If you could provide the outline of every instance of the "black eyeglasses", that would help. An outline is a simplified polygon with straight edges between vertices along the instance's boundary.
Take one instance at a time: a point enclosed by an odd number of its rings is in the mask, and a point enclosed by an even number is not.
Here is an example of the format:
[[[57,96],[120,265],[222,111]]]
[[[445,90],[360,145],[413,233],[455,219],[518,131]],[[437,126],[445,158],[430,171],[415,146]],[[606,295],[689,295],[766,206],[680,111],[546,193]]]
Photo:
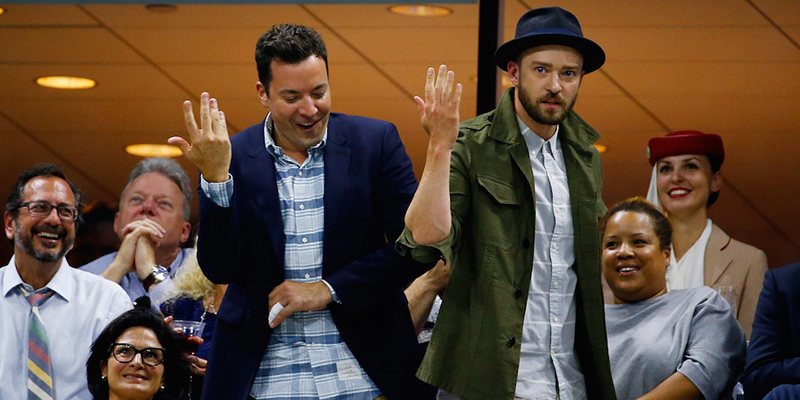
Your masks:
[[[32,201],[30,202],[22,203],[18,208],[27,207],[30,214],[39,217],[47,217],[51,212],[53,208],[55,208],[60,219],[70,221],[74,221],[78,219],[78,209],[75,207],[67,205],[54,205],[46,201]]]
[[[141,354],[142,363],[154,367],[159,365],[163,362],[165,349],[161,348],[150,347],[141,349],[136,349],[133,345],[125,343],[111,343],[111,353],[116,360],[121,363],[129,363],[135,358],[136,354]]]

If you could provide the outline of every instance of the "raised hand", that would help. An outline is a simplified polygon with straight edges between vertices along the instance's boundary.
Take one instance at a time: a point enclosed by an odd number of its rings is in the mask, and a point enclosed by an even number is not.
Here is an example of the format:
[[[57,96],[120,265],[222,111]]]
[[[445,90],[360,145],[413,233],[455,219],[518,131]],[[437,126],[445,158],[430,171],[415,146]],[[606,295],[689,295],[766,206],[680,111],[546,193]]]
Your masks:
[[[226,124],[224,113],[219,110],[217,100],[210,97],[207,92],[202,92],[200,103],[200,129],[196,123],[192,103],[188,100],[183,103],[183,111],[190,142],[179,136],[173,136],[167,142],[180,147],[186,157],[200,169],[205,179],[210,182],[226,182],[231,159],[231,146]]]
[[[458,135],[459,115],[459,109],[462,91],[462,84],[455,84],[454,71],[448,71],[446,65],[440,65],[437,77],[435,76],[433,67],[428,69],[426,79],[424,100],[418,96],[414,98],[419,110],[422,125],[430,137],[430,144],[434,146],[443,145],[451,149]]]

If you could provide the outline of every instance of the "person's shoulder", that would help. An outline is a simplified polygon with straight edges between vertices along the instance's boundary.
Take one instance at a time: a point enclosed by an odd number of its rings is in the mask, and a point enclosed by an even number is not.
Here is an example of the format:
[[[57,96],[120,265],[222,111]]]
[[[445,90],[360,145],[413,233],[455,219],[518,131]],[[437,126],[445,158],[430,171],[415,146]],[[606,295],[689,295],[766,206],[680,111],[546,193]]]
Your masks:
[[[466,120],[460,123],[459,130],[461,135],[474,135],[483,132],[485,134],[494,122],[494,118],[497,110],[495,109]]]
[[[231,136],[231,140],[232,146],[237,147],[240,145],[249,146],[254,144],[253,142],[263,141],[264,127],[264,120],[263,120],[257,124],[251,126]]]
[[[742,256],[759,256],[763,255],[766,257],[765,253],[756,247],[737,240],[731,237],[717,225],[712,223],[712,228],[711,237],[709,240],[709,245],[710,247],[712,242],[721,244],[720,251],[725,251],[727,250]]]
[[[102,274],[116,256],[117,252],[112,252],[82,266],[78,268],[79,270],[91,273],[97,275]]]
[[[331,130],[336,131],[358,133],[389,129],[394,127],[394,124],[390,122],[378,119],[368,117],[339,113],[331,113],[329,120],[329,134]]]
[[[791,283],[795,285],[800,286],[800,263],[791,264],[779,267],[768,270],[766,274],[773,279],[778,282],[786,282]]]
[[[679,302],[684,303],[691,307],[708,302],[710,300],[715,303],[717,298],[724,303],[724,299],[719,296],[715,290],[707,286],[701,286],[699,287],[683,289],[670,290],[667,294],[675,302]]]

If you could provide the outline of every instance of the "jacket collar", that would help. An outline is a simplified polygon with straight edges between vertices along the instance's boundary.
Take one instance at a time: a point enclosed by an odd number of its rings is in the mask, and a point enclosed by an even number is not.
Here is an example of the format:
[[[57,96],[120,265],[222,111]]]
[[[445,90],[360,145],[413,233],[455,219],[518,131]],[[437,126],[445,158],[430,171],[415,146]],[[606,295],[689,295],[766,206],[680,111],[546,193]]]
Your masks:
[[[724,251],[729,245],[732,239],[726,233],[717,226],[712,224],[712,230],[705,250],[704,263],[704,282],[709,286],[714,286],[718,281],[722,275],[732,262],[735,255],[731,252]]]
[[[488,136],[501,142],[512,144],[523,141],[519,128],[516,122],[516,114],[514,104],[514,89],[513,87],[506,90],[499,101],[493,117],[485,121],[493,124],[489,129]],[[578,148],[582,148],[591,145],[598,140],[600,136],[595,129],[588,124],[573,110],[567,116],[561,124],[563,128],[559,132],[562,142]]]

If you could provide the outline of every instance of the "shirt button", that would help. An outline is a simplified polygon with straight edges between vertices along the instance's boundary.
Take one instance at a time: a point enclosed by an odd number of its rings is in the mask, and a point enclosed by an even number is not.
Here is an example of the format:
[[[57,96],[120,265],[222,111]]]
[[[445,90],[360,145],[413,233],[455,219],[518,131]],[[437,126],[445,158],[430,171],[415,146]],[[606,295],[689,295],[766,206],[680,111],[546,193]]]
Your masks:
[[[302,170],[299,170],[298,173],[298,175],[302,176],[303,174]]]
[[[305,275],[305,279],[309,279],[310,277],[310,276],[307,272]]]
[[[299,207],[300,210],[304,210],[305,208],[305,207],[302,203]]]
[[[558,317],[553,317],[553,322],[558,322],[559,318],[558,320]]]
[[[516,289],[515,294],[514,292],[514,296],[517,300],[518,299],[520,298],[522,294],[522,290],[520,289]]]
[[[302,237],[302,243],[307,243],[308,241],[308,239],[304,237],[303,239]]]
[[[513,335],[507,342],[507,347],[513,347],[516,341],[515,337]]]
[[[552,243],[551,246],[552,249],[556,249],[558,248],[558,244],[556,243]]]

